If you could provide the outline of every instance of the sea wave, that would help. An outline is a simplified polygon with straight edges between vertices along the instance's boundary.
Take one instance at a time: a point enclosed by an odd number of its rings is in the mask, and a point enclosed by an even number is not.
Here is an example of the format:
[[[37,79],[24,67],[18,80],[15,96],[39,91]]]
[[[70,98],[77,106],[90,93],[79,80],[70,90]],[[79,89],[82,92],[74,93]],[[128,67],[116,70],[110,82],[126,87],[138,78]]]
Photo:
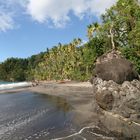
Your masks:
[[[27,87],[32,86],[32,83],[30,82],[20,82],[18,83],[14,83],[4,84],[0,84],[0,90],[3,90],[16,88]]]

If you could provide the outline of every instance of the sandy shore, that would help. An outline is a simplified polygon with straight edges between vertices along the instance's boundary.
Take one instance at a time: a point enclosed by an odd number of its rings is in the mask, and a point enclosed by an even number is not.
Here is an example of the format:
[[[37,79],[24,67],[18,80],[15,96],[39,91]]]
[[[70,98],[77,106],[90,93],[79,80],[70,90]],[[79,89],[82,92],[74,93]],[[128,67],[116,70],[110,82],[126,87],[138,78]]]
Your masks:
[[[74,113],[75,111],[75,120],[77,123],[78,124],[82,124],[82,125],[93,122],[93,118],[96,118],[94,117],[93,116],[92,106],[93,94],[92,85],[88,82],[68,82],[64,83],[52,82],[42,82],[37,86],[33,87],[29,87],[14,89],[0,91],[0,93],[7,93],[24,92],[33,92],[41,94],[46,94],[46,95],[59,97],[65,99],[73,108]]]
[[[83,126],[88,124],[89,125],[94,123],[98,123],[98,118],[94,112],[93,114],[92,104],[93,106],[93,94],[92,85],[88,82],[69,82],[67,83],[42,83],[41,85],[31,88],[30,87],[30,91],[40,93],[58,97],[65,99],[73,108],[74,113],[75,115],[74,119],[76,124]]]
[[[23,87],[21,88],[17,88],[4,90],[0,90],[0,94],[9,93],[15,93],[19,92],[28,91],[32,88],[30,87]]]
[[[29,91],[41,93],[54,95],[59,95],[59,96],[63,95],[65,96],[67,92],[70,94],[73,92],[78,92],[91,91],[92,85],[91,86],[90,82],[68,82],[64,83],[56,82],[40,82],[42,83],[38,83],[40,84],[36,86],[32,86],[32,85],[30,82],[29,85],[24,87],[20,86],[14,87],[8,89],[4,89],[0,90],[0,93],[8,93],[17,92],[29,90]]]
[[[135,126],[137,125],[131,126],[122,119],[118,118],[120,117],[115,117],[112,115],[108,114],[108,112],[106,112],[103,114],[97,114],[94,109],[94,95],[92,85],[88,82],[68,82],[64,83],[50,82],[43,82],[38,85],[39,86],[32,87],[20,88],[16,89],[12,89],[8,90],[0,91],[0,93],[7,93],[24,92],[28,94],[30,92],[36,93],[37,94],[41,94],[47,96],[53,100],[55,97],[56,105],[57,103],[59,107],[62,106],[66,106],[66,108],[68,103],[72,108],[72,111],[74,115],[74,120],[73,118],[74,124],[75,124],[81,128],[88,126],[100,126],[103,130],[108,132],[108,128],[107,130],[105,126],[110,127],[112,131],[113,128],[114,130],[114,131],[119,128],[119,130],[125,129],[128,128],[128,132],[138,126]],[[118,136],[118,133],[114,135]],[[138,130],[140,129],[135,129]],[[124,140],[126,139],[121,139]],[[115,122],[115,126],[114,124]],[[122,126],[123,124],[123,128]]]
[[[79,92],[88,92],[92,91],[92,85],[88,82],[72,82],[62,83],[52,82],[54,83],[50,82],[51,83],[47,82],[45,83],[44,81],[44,83],[40,83],[39,85],[35,87],[31,87],[30,90],[36,92],[43,93],[51,95],[57,95],[62,96],[62,95],[66,96],[66,93],[70,95],[74,92],[76,92],[76,94]]]
[[[93,136],[89,133],[87,133],[87,131],[92,133],[96,136],[102,140],[108,140],[113,138],[111,137],[115,135],[110,135],[108,130],[100,123],[99,116],[94,112],[93,107],[93,92],[92,85],[88,82],[71,82],[63,83],[51,82],[44,83],[44,82],[37,85],[39,86],[34,87],[22,88],[9,90],[1,91],[1,93],[13,93],[17,92],[17,94],[20,93],[24,93],[24,95],[29,93],[40,94],[38,97],[40,96],[42,98],[47,98],[59,108],[60,108],[65,111],[67,111],[68,106],[69,107],[71,108],[70,113],[73,114],[73,118],[71,123],[75,125],[78,129],[78,132],[76,132],[72,135],[65,136],[69,138],[69,139],[76,138],[81,135],[85,136],[86,138],[90,140]],[[98,130],[95,128],[99,128]],[[119,140],[121,139],[117,139],[115,140]]]

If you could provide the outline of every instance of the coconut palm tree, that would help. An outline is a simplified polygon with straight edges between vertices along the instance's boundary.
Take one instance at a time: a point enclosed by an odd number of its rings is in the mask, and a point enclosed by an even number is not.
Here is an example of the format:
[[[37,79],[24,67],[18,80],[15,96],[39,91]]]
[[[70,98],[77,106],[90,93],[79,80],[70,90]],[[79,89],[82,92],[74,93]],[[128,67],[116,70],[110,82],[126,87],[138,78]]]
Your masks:
[[[100,25],[96,22],[94,23],[93,23],[87,26],[87,35],[90,41],[93,37],[93,35],[96,31],[97,34],[97,32],[100,28]]]

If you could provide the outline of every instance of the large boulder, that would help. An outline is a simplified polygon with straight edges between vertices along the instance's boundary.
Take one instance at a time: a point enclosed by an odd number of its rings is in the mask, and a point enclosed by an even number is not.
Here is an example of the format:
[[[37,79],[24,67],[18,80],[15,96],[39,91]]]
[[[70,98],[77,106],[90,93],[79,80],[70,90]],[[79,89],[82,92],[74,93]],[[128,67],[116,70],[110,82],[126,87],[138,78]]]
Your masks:
[[[121,84],[125,81],[131,81],[135,79],[139,79],[138,73],[136,72],[135,68],[132,63],[120,55],[120,52],[116,51],[113,51],[109,52],[103,55],[97,59],[94,71],[94,74],[98,77],[102,79],[107,81],[112,80],[115,82],[119,84]]]

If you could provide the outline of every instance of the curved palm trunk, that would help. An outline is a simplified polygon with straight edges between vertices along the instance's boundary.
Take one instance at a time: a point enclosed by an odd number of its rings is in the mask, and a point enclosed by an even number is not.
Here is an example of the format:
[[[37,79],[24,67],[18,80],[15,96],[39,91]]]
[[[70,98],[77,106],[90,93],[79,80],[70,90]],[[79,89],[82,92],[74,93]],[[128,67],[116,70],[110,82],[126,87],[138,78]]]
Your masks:
[[[114,41],[114,36],[112,32],[112,25],[109,32],[110,32],[111,43],[113,51],[114,50],[116,49]]]

